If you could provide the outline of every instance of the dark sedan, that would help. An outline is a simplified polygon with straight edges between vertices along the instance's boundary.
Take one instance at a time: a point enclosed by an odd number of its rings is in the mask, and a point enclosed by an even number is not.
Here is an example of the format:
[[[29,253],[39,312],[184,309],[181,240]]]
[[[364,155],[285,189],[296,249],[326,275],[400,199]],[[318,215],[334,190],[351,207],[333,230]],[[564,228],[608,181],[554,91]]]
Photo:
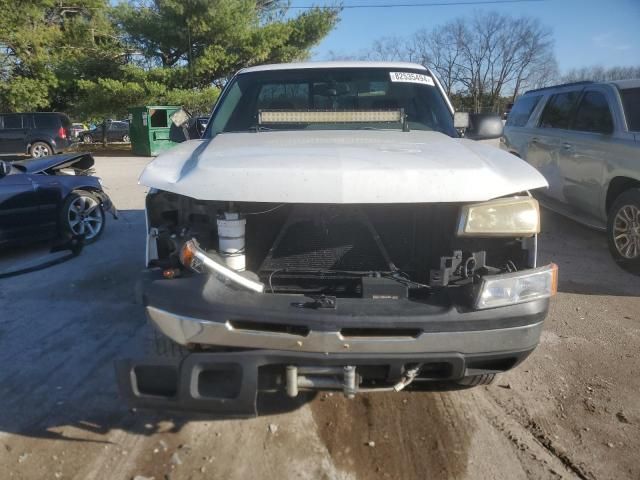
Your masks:
[[[116,211],[110,199],[104,192],[98,177],[91,176],[94,160],[90,153],[76,153],[51,156],[37,160],[12,162],[0,161],[0,246],[38,241],[62,239],[74,236],[84,236],[85,243],[91,243],[98,239],[105,227],[105,212],[109,212],[116,218]]]
[[[106,124],[106,136],[107,142],[130,142],[129,123],[125,121],[108,121]],[[79,133],[78,136],[81,142],[86,143],[101,142],[103,137],[103,125],[98,125],[98,126],[88,130]]]

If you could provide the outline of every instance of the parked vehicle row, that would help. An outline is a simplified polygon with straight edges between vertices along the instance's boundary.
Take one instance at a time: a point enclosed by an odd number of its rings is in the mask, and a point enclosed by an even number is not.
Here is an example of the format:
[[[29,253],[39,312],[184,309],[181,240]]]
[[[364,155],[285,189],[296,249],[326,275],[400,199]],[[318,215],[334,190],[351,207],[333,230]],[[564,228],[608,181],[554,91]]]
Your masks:
[[[55,112],[35,112],[31,113],[12,113],[0,114],[0,155],[29,155],[34,158],[38,158],[68,151],[76,142],[89,143],[102,141],[103,135],[102,125],[87,127],[80,123],[72,123],[66,114]],[[110,121],[106,125],[106,138],[108,142],[130,142],[129,125],[127,121]]]
[[[525,160],[546,177],[550,188],[537,190],[535,194],[545,206],[589,226],[606,231],[611,254],[621,267],[633,273],[640,273],[640,79],[602,83],[582,82],[529,91],[518,99],[507,119],[501,147]]]

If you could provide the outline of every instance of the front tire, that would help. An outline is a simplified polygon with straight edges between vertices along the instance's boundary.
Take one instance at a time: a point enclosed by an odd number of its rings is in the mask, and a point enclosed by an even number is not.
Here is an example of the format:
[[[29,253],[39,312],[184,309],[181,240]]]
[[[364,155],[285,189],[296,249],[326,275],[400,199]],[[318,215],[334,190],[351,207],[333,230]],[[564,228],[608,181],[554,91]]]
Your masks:
[[[84,243],[89,244],[94,242],[102,235],[106,221],[104,210],[100,204],[100,200],[91,192],[78,190],[71,193],[65,200],[60,215],[60,223],[63,234],[73,236],[84,235]]]
[[[46,156],[52,155],[53,151],[50,145],[44,142],[34,142],[31,146],[29,152],[32,158],[40,158]]]
[[[640,275],[640,189],[634,188],[624,192],[616,198],[609,212],[607,227],[607,236],[609,248],[611,254],[618,265],[625,270],[636,275]]]
[[[82,143],[88,144],[93,143],[93,138],[91,134],[86,134],[81,136]]]
[[[493,383],[496,378],[496,374],[483,374],[479,375],[466,376],[456,382],[459,386],[470,387],[484,385],[489,385]]]

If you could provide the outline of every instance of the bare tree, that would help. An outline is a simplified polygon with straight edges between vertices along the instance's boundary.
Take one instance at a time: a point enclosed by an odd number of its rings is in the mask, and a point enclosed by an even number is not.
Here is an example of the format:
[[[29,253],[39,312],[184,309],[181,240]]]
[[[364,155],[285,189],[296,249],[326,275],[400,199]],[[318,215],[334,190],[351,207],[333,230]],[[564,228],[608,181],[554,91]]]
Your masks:
[[[491,13],[477,13],[467,22],[462,22],[457,31],[463,48],[463,75],[460,80],[474,101],[474,108],[478,111],[483,107],[497,109],[499,101],[505,92],[511,92],[515,97],[522,88],[530,87],[532,83],[543,83],[548,80],[538,75],[542,68],[547,72],[552,72],[555,64],[552,52],[551,32],[542,26],[538,20],[527,17],[512,17]]]
[[[576,69],[569,70],[562,78],[562,81],[567,82],[571,82],[588,80],[595,81],[609,81],[636,78],[640,78],[640,66],[631,67],[633,66],[623,67],[624,66],[613,67],[606,69],[601,66],[593,66]]]
[[[333,50],[330,50],[327,55],[327,59],[330,61],[349,61],[366,60],[366,54],[364,53],[360,54],[348,53],[337,52]]]
[[[463,45],[460,39],[463,33],[459,30],[464,26],[459,22],[453,22],[444,26],[438,27],[431,31],[424,29],[418,31],[407,41],[407,50],[412,60],[430,67],[438,76],[448,96],[452,94],[461,76],[463,69],[462,65]]]
[[[378,61],[412,61],[410,57],[410,53],[406,48],[406,40],[401,37],[394,36],[390,37],[384,37],[376,40],[366,55],[366,59]]]
[[[511,35],[507,35],[506,41],[513,42],[513,55],[510,59],[513,65],[510,73],[506,76],[504,85],[510,85],[512,89],[512,99],[515,99],[522,90],[528,88],[538,88],[556,82],[558,75],[557,63],[552,50],[551,31],[541,26],[537,19],[523,17],[514,21],[514,29]]]
[[[473,110],[479,111],[485,108],[497,111],[505,94],[511,94],[514,98],[524,89],[551,84],[557,77],[557,66],[552,49],[552,33],[536,19],[528,17],[512,17],[493,12],[489,13],[475,12],[471,17],[462,17],[430,30],[420,30],[408,38],[390,37],[378,39],[365,57],[377,60],[404,60],[418,62],[431,68],[439,78],[448,95],[459,93],[471,97]]]

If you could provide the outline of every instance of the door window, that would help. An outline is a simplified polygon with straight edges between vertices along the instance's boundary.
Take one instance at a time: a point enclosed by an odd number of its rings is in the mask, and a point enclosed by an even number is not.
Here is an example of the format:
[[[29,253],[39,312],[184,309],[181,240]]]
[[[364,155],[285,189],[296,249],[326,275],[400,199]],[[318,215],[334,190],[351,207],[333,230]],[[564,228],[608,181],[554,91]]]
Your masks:
[[[58,122],[58,118],[54,115],[34,115],[35,123],[36,127],[42,129],[55,129],[59,126]]]
[[[531,114],[542,97],[541,95],[522,97],[517,101],[508,115],[506,125],[511,126],[519,126],[517,127],[525,126],[529,119]]]
[[[604,133],[602,134],[611,133],[613,129],[613,122],[606,97],[600,92],[591,91],[586,93],[580,102],[576,112],[575,119],[573,123],[572,129],[587,132]]]
[[[22,115],[13,114],[3,115],[3,123],[4,129],[19,129],[23,128],[22,121]]]
[[[640,88],[631,88],[627,89],[621,90],[621,96],[628,127],[629,131],[640,132]]]
[[[545,128],[551,128],[568,129],[571,115],[573,108],[580,93],[578,90],[553,95],[548,102],[542,114],[540,123],[540,127]]]

